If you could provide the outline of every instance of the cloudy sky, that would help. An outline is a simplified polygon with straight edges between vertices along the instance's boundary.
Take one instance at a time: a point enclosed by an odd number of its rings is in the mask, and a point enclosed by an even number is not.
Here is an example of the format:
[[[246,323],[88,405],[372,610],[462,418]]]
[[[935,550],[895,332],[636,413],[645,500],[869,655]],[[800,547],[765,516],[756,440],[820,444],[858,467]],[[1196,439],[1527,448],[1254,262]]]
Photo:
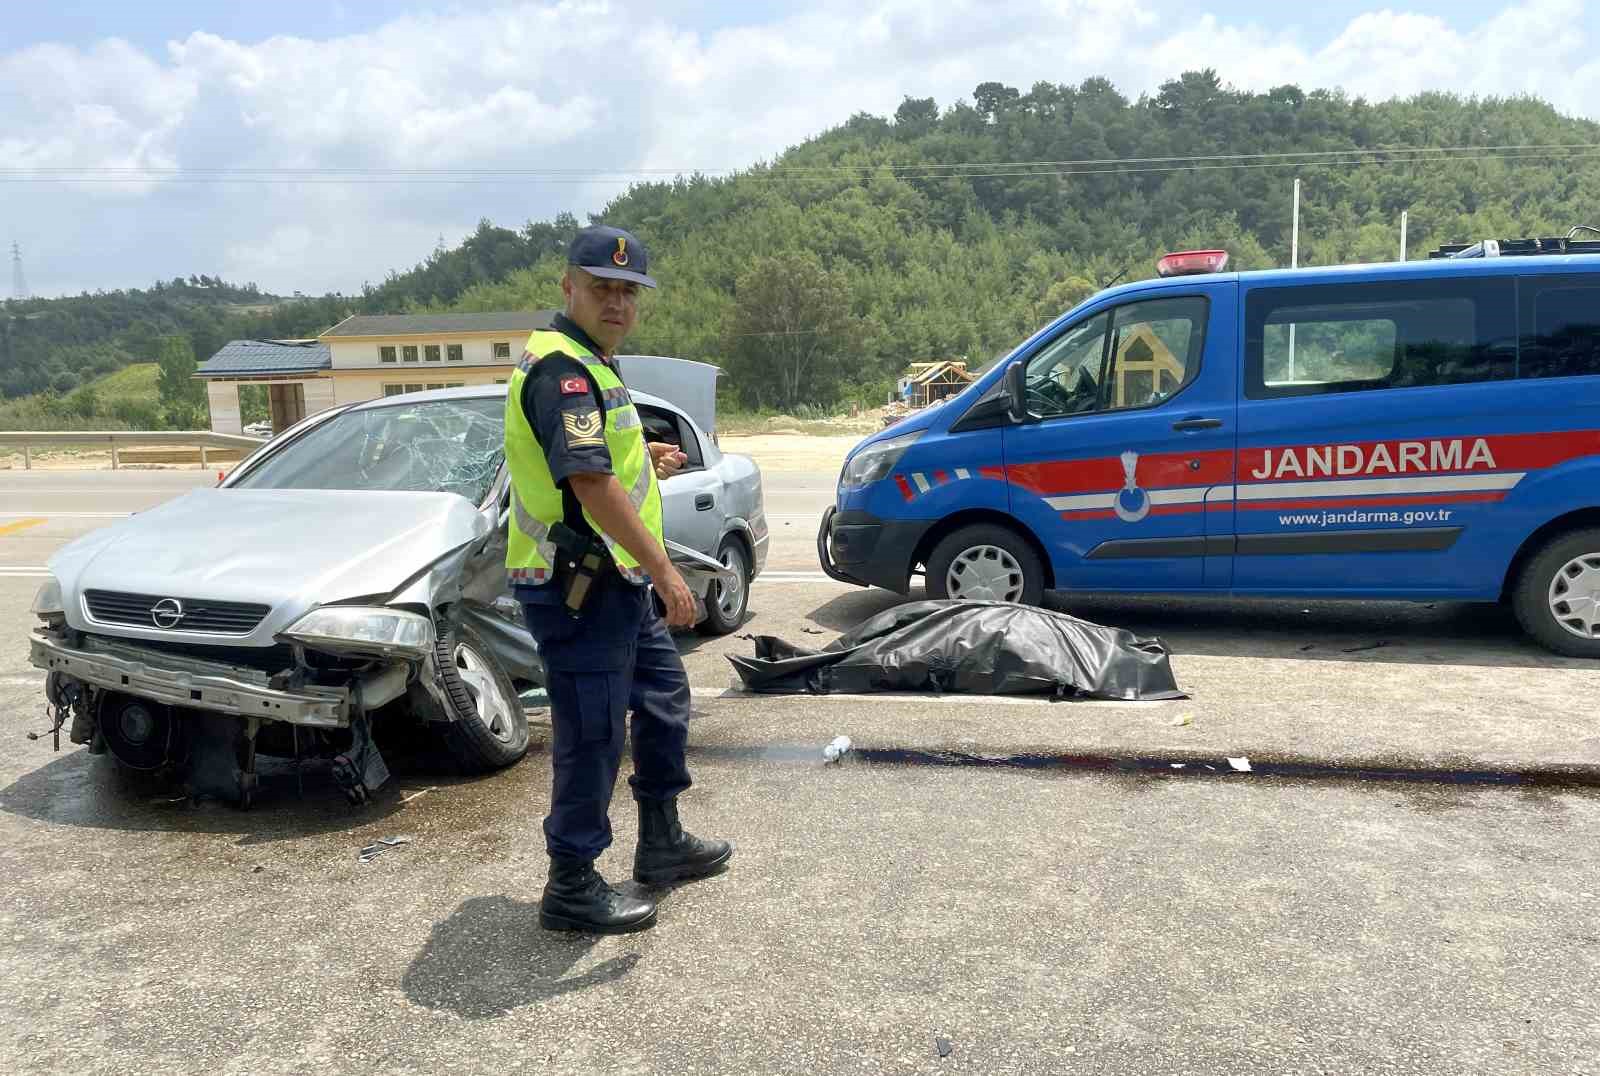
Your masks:
[[[932,96],[945,106],[991,78],[1025,89],[1038,79],[1069,83],[1103,73],[1133,96],[1190,67],[1213,66],[1231,84],[1256,89],[1293,81],[1382,99],[1436,88],[1483,95],[1538,94],[1570,113],[1600,119],[1600,0],[1404,0],[1299,4],[1260,0],[812,0],[808,4],[597,0],[429,3],[424,0],[282,0],[243,4],[173,0],[149,3],[55,1],[50,4],[7,3],[0,24],[0,242],[19,241],[34,294],[146,285],[154,279],[203,272],[281,292],[353,291],[425,256],[441,235],[453,244],[485,216],[503,225],[599,209],[633,174],[744,167],[862,111],[890,114],[905,95]],[[559,169],[613,170],[622,181],[562,177]],[[545,178],[495,179],[484,172],[543,169]],[[481,170],[474,183],[452,180],[466,169]]]

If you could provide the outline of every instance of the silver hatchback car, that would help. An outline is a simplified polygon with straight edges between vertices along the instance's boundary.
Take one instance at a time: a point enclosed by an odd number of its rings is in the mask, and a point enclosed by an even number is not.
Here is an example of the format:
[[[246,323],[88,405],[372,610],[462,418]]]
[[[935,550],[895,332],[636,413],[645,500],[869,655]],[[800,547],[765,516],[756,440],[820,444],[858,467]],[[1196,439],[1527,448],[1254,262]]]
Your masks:
[[[75,541],[58,552],[32,609],[41,622],[30,638],[31,662],[49,673],[46,690],[59,727],[70,720],[69,738],[135,769],[182,771],[192,790],[250,803],[256,788],[255,753],[331,760],[333,776],[351,800],[360,803],[389,777],[371,733],[375,724],[414,719],[432,728],[461,769],[479,772],[509,765],[526,754],[530,733],[518,693],[543,681],[537,649],[508,590],[504,565],[509,479],[502,448],[504,385],[414,393],[331,409],[306,419],[257,450],[217,487],[197,490]],[[662,483],[668,549],[700,601],[700,631],[729,633],[744,620],[751,581],[764,566],[769,542],[759,467],[747,457],[724,453],[688,412],[658,397],[634,391],[648,439],[676,443],[689,459],[683,471]]]

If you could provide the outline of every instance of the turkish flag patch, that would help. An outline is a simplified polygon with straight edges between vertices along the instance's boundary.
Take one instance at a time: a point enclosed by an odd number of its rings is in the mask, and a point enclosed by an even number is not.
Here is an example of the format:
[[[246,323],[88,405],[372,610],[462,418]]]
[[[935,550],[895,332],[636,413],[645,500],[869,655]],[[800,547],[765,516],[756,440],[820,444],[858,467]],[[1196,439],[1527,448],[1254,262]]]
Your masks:
[[[587,394],[589,390],[585,380],[580,377],[566,377],[560,380],[560,390],[563,395],[580,395]]]

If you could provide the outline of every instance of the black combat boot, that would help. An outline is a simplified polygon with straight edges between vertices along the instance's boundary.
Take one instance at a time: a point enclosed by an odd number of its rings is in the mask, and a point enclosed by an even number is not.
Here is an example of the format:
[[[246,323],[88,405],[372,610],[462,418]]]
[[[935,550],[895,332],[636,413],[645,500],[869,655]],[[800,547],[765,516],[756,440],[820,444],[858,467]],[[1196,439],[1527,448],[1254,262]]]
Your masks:
[[[654,925],[657,913],[656,905],[651,901],[626,895],[606,883],[590,861],[552,856],[549,875],[541,903],[540,922],[545,929],[580,931],[601,934],[619,934],[644,930]]]
[[[675,800],[658,800],[638,799],[640,826],[634,869],[634,880],[647,885],[662,885],[705,877],[723,870],[732,854],[732,846],[729,842],[701,840],[684,831],[679,822]]]

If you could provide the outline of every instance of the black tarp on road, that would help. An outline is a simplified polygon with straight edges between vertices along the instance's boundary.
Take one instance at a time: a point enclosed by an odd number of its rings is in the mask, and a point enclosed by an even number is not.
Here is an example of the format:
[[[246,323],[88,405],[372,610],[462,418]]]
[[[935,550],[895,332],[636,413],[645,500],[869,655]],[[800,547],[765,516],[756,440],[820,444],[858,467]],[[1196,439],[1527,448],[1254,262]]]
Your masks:
[[[1036,607],[1001,602],[932,600],[902,605],[871,618],[820,651],[801,649],[773,636],[755,636],[755,658],[729,656],[748,690],[766,693],[852,694],[891,691],[930,691],[971,694],[1056,696],[1122,700],[1167,700],[1187,697],[1176,686],[1166,648],[1158,641]]]

